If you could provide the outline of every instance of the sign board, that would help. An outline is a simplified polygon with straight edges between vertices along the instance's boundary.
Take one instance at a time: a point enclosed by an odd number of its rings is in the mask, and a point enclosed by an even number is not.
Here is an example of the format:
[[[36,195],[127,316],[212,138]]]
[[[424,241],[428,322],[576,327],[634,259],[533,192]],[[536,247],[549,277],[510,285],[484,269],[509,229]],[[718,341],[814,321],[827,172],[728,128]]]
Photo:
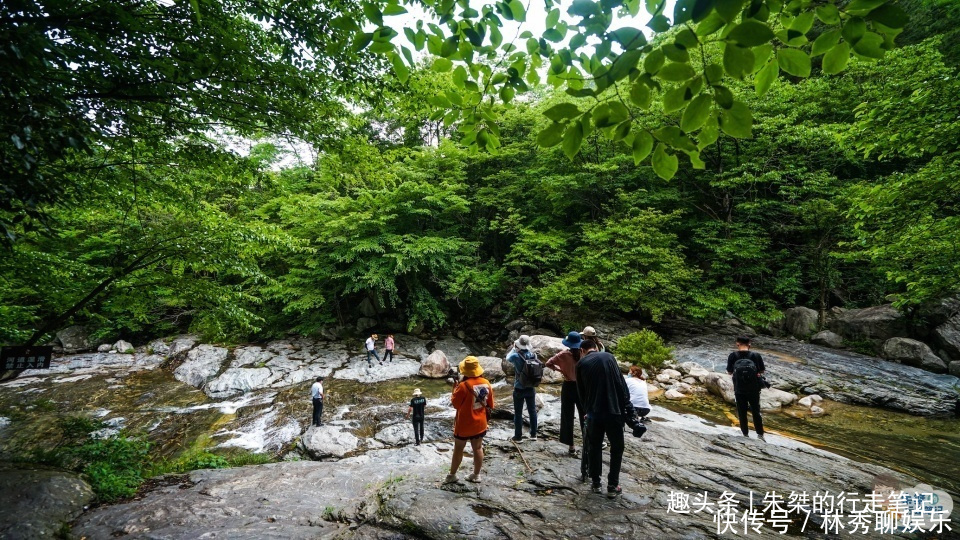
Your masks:
[[[53,346],[7,346],[0,348],[0,370],[44,369],[49,369],[53,350]]]

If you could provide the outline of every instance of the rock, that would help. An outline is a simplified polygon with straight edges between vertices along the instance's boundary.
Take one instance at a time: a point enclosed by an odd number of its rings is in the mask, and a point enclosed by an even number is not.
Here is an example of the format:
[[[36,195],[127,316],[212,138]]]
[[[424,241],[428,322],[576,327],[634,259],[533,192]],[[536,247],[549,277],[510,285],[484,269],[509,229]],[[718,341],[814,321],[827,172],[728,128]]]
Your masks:
[[[699,381],[696,377],[687,376],[680,380],[684,383],[690,385],[694,385],[698,383]]]
[[[432,352],[421,364],[418,373],[419,376],[430,378],[446,378],[449,374],[451,367],[446,355],[443,351],[438,349]]]
[[[356,325],[356,330],[361,333],[369,329],[376,327],[378,323],[376,320],[368,317],[362,317],[357,320]]]
[[[128,342],[123,340],[119,340],[113,345],[113,349],[120,353],[130,354],[134,352],[134,348],[132,344]]]
[[[861,309],[850,309],[829,320],[827,327],[847,340],[870,340],[882,342],[893,337],[901,337],[909,335],[905,317],[891,305],[884,305]]]
[[[666,384],[671,382],[672,380],[670,376],[664,373],[661,373],[656,376],[657,383],[658,382]]]
[[[93,348],[93,344],[90,339],[86,327],[82,326],[71,326],[63,330],[57,332],[56,336],[62,346],[64,352],[69,354],[86,351]]]
[[[814,404],[822,402],[822,397],[816,394],[812,394],[798,400],[798,404],[802,406],[807,408],[811,408]]]
[[[933,335],[933,341],[939,348],[944,350],[952,359],[960,359],[960,315],[955,315],[934,330]]]
[[[675,400],[684,399],[689,397],[675,389],[670,389],[665,392],[664,397],[670,400]]]
[[[533,329],[530,333],[532,335],[541,335],[551,337],[555,337],[557,333],[550,329],[542,328],[538,327]]]
[[[670,368],[661,370],[660,375],[665,375],[671,380],[679,380],[682,376],[681,372],[674,369],[668,369]]]
[[[700,380],[710,372],[695,362],[685,362],[679,365],[679,371],[685,374]]]
[[[175,357],[192,349],[197,344],[198,340],[197,336],[186,335],[177,337],[171,342],[166,355],[169,357]]]
[[[824,415],[825,413],[824,409],[818,406],[812,406],[810,409],[811,416],[815,417],[819,417]]]
[[[364,317],[369,318],[374,318],[377,314],[377,310],[373,303],[369,297],[365,297],[358,306],[358,310],[360,314]]]
[[[390,425],[382,429],[373,436],[376,440],[388,446],[396,446],[415,443],[412,424],[409,421],[405,421]],[[431,418],[427,418],[424,423],[424,435],[423,442],[436,441],[445,441],[449,440],[452,429],[452,424],[449,420],[439,421]]]
[[[156,339],[148,343],[146,349],[149,354],[154,354],[166,357],[170,351],[170,345],[168,345],[164,339]]]
[[[333,377],[337,379],[348,379],[366,383],[371,383],[416,376],[420,370],[421,366],[420,362],[400,357],[381,366],[374,361],[369,367],[364,356],[359,356],[352,359],[349,366],[338,370],[333,373]]]
[[[245,367],[261,367],[275,357],[275,353],[265,350],[258,346],[246,346],[244,347],[237,347],[233,352],[233,360],[230,366],[236,368]]]
[[[40,468],[24,464],[15,469],[12,465],[3,465],[0,469],[0,538],[21,539],[58,538],[62,528],[77,518],[94,499],[94,495],[89,485],[77,475],[69,472]]]
[[[532,323],[528,320],[524,319],[517,319],[510,322],[505,325],[505,329],[509,331],[518,330],[523,327]]]
[[[562,342],[562,338],[543,335],[530,335],[532,350],[537,353],[541,360],[545,361],[559,352],[566,349]]]
[[[760,397],[760,407],[762,411],[776,411],[797,401],[797,397],[795,394],[774,388],[769,388],[761,390]]]
[[[358,449],[361,441],[348,430],[349,423],[342,421],[326,422],[321,427],[309,427],[301,438],[301,447],[314,459],[319,459],[332,457],[341,458]]]
[[[187,353],[187,360],[174,371],[175,378],[192,386],[199,388],[218,373],[227,357],[228,349],[205,344],[201,344]]]
[[[484,370],[483,377],[491,381],[504,378],[506,375],[503,369],[503,361],[500,357],[486,356],[478,356],[478,360],[481,366]]]
[[[458,339],[451,336],[447,336],[438,340],[434,343],[432,352],[441,351],[444,353],[449,363],[457,366],[466,356],[473,355],[472,351],[468,346]]]
[[[960,377],[960,361],[954,361],[949,364],[949,373],[954,376]]]
[[[252,390],[266,387],[274,377],[270,369],[264,368],[230,368],[214,379],[206,383],[203,388],[204,392],[209,396],[216,399],[226,398]]]
[[[798,306],[784,311],[784,328],[787,333],[799,339],[805,339],[817,330],[819,317],[817,311],[803,306]]]
[[[462,330],[458,330],[456,333],[457,338],[461,340],[465,339],[466,337],[466,333]]]
[[[401,334],[395,334],[395,355],[401,355],[405,357],[419,361],[425,360],[431,351],[428,347],[428,342],[414,336]],[[451,358],[448,354],[448,360]]]
[[[709,392],[722,398],[729,403],[736,403],[732,379],[728,374],[714,373],[709,373],[704,379],[704,383]]]
[[[934,354],[926,344],[912,339],[895,337],[884,342],[883,349],[884,357],[892,361],[909,365],[937,373],[947,373],[947,366],[945,362]]]
[[[814,344],[832,348],[839,348],[843,346],[843,338],[837,334],[828,330],[824,330],[811,337],[810,342]]]
[[[99,353],[106,353],[110,352],[113,348],[113,346],[109,344],[101,344],[97,349],[98,354]]]

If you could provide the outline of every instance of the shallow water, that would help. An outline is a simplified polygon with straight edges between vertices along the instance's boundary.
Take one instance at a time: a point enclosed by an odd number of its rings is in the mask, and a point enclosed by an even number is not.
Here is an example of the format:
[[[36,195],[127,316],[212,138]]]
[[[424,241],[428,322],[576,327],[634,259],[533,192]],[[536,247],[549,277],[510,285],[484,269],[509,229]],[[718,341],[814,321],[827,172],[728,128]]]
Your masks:
[[[869,462],[906,473],[932,485],[944,489],[956,498],[960,495],[960,419],[935,419],[913,416],[897,412],[826,401],[821,404],[828,414],[818,418],[810,417],[801,407],[790,407],[779,413],[763,413],[765,429],[862,462]],[[720,425],[737,425],[735,406],[710,395],[682,401],[655,400],[654,407],[663,407],[679,412],[696,414]]]

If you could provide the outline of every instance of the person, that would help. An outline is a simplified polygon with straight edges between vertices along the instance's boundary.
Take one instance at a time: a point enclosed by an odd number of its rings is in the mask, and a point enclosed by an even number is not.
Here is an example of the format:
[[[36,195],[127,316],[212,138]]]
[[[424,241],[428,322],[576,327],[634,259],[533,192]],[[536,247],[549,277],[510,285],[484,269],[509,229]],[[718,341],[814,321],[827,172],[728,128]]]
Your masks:
[[[761,355],[750,350],[751,339],[745,335],[736,338],[737,351],[732,352],[728,357],[726,370],[733,379],[735,398],[740,428],[744,437],[749,437],[749,426],[747,420],[747,413],[748,407],[751,412],[758,439],[765,442],[760,406],[760,392],[761,388],[759,377],[763,375],[765,367]]]
[[[619,483],[619,477],[624,449],[624,428],[626,417],[632,412],[626,383],[614,356],[607,352],[598,352],[596,343],[589,338],[581,343],[581,359],[576,366],[577,388],[586,414],[587,442],[585,448],[589,456],[589,475],[592,480],[592,492],[601,493],[602,446],[605,435],[609,442],[610,456],[610,468],[607,479],[607,497],[614,498],[622,493]]]
[[[385,348],[384,361],[389,361],[393,359],[393,352],[395,347],[395,343],[393,334],[388,334],[385,340]]]
[[[590,326],[586,326],[580,334],[583,339],[591,339],[597,346],[599,352],[605,352],[605,347],[601,340],[600,340],[594,327]]]
[[[381,365],[383,364],[376,350],[376,342],[378,339],[378,334],[373,334],[366,340],[365,345],[367,356],[368,368],[371,364],[371,355],[375,357]]]
[[[488,410],[492,409],[494,401],[492,384],[482,376],[484,370],[475,356],[467,356],[459,365],[459,370],[462,380],[457,383],[452,394],[451,402],[456,410],[454,425],[454,437],[455,441],[450,472],[445,478],[444,483],[458,482],[457,473],[462,460],[465,446],[468,440],[472,446],[474,466],[472,474],[468,475],[467,480],[476,483],[481,482],[481,472],[484,454],[481,442],[487,431],[487,420]]]
[[[530,441],[537,441],[537,435],[536,386],[533,381],[528,381],[523,374],[528,361],[533,362],[539,362],[532,348],[529,335],[521,335],[515,342],[513,347],[506,358],[513,366],[515,370],[515,380],[513,394],[515,434],[512,440],[518,443],[522,441],[522,417],[524,404],[526,404],[530,423]],[[539,380],[534,382],[539,385]]]
[[[423,397],[420,389],[416,388],[413,392],[413,396],[410,402],[406,417],[408,418],[412,417],[413,428],[415,437],[415,444],[419,446],[424,437],[424,426],[426,399]]]
[[[322,376],[318,376],[311,387],[311,394],[313,409],[312,425],[316,427],[322,426],[322,421],[323,399],[324,392],[322,383],[324,379]]]
[[[583,412],[576,384],[576,365],[581,355],[580,345],[582,341],[580,334],[572,330],[562,342],[566,349],[557,353],[546,362],[545,366],[561,373],[564,380],[561,387],[561,408],[559,441],[569,446],[568,453],[574,457],[577,453],[574,444],[574,414],[575,410],[580,425],[581,437],[584,433]]]
[[[630,401],[636,413],[641,420],[645,420],[645,418],[651,411],[648,394],[648,389],[643,372],[642,368],[638,366],[631,366],[629,369],[629,375],[625,380],[630,396]]]

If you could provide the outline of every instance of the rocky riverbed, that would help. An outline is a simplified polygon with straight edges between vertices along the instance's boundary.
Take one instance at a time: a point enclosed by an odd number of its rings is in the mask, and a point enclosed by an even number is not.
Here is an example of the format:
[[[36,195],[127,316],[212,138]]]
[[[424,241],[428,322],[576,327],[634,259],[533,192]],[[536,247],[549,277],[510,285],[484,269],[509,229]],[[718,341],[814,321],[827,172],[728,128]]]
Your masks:
[[[565,456],[565,448],[554,440],[559,414],[557,377],[550,377],[541,392],[541,441],[516,448],[508,439],[513,430],[508,420],[496,419],[488,441],[488,474],[483,485],[438,485],[449,462],[452,418],[445,372],[467,353],[483,353],[454,338],[427,340],[397,335],[401,356],[392,363],[368,365],[359,348],[340,342],[298,338],[231,348],[202,344],[190,336],[149,343],[133,352],[71,355],[56,360],[52,370],[30,372],[0,384],[0,451],[7,460],[58,436],[55,419],[77,413],[106,421],[106,434],[122,429],[147,435],[159,456],[172,456],[195,448],[266,453],[284,463],[166,477],[136,500],[80,513],[90,499],[89,488],[77,477],[49,470],[29,482],[31,493],[51,485],[66,503],[30,522],[47,535],[78,516],[72,531],[90,538],[117,536],[176,538],[212,533],[225,537],[423,537],[628,536],[653,533],[668,537],[708,538],[716,536],[712,515],[667,513],[670,491],[749,494],[769,491],[870,490],[878,478],[909,488],[919,482],[903,472],[859,462],[777,435],[768,446],[744,438],[725,421],[706,422],[659,408],[647,436],[640,440],[629,439],[622,482],[626,495],[618,502],[597,498],[577,482],[578,461]],[[777,405],[790,415],[805,415],[792,402],[812,390],[831,400],[909,410],[912,414],[951,415],[957,399],[957,379],[879,360],[785,340],[767,339],[756,344],[767,360],[769,379],[790,399]],[[658,386],[697,393],[730,351],[726,336],[699,335],[678,341],[676,356],[685,377],[696,371],[693,383],[667,379]],[[416,448],[403,412],[415,386],[428,397],[427,444]],[[481,359],[495,385],[500,419],[512,409],[506,366],[495,353]],[[307,393],[313,377],[326,376],[325,426],[310,428]],[[559,338],[536,336],[541,353],[548,356],[559,347]],[[0,476],[8,479],[18,467],[7,467]]]

